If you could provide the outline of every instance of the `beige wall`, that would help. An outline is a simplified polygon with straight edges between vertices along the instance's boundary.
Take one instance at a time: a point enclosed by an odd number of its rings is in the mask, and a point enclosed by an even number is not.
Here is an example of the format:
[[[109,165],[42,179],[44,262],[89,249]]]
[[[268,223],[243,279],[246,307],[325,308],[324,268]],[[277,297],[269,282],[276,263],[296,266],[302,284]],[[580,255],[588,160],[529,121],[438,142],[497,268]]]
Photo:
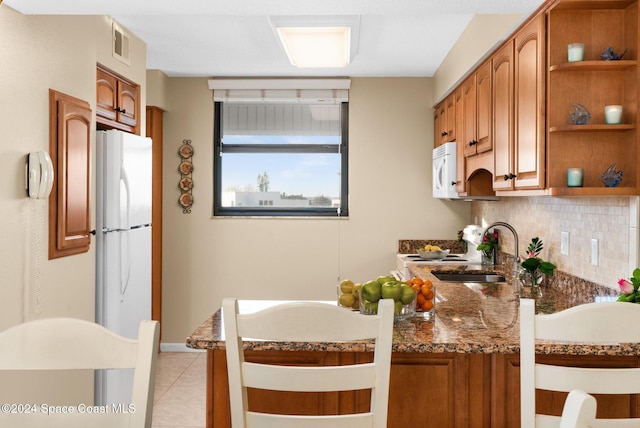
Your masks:
[[[431,196],[431,152],[433,144],[432,80],[425,78],[353,78],[350,94],[349,172],[350,198],[350,215],[348,219],[248,219],[212,218],[212,177],[213,101],[206,79],[188,78],[169,78],[167,91],[169,104],[165,116],[164,185],[163,342],[179,343],[220,306],[223,297],[232,296],[249,299],[335,299],[337,281],[348,277],[361,282],[385,273],[393,268],[398,239],[431,238],[454,239],[458,230],[469,221],[470,206],[468,202],[434,200]],[[178,204],[178,148],[183,139],[191,139],[194,147],[194,206],[191,214],[184,214]]]
[[[146,76],[147,78],[147,86],[149,89],[146,94],[147,98],[146,103],[149,106],[154,106],[164,109],[168,106],[167,93],[168,77],[162,72],[158,70],[147,70]]]
[[[138,39],[132,38],[132,52],[137,52],[130,67],[123,67],[112,58],[109,46],[111,38],[110,20],[100,17],[59,17],[25,16],[0,3],[0,118],[0,194],[0,330],[27,320],[55,316],[66,316],[94,320],[95,249],[93,245],[87,253],[48,261],[48,200],[28,200],[24,188],[24,169],[26,154],[32,151],[49,150],[48,88],[88,101],[95,112],[95,65],[100,62],[136,81],[145,83],[145,45]],[[91,395],[91,383],[84,382],[85,388],[59,388],[59,381],[56,388],[60,399],[86,394]],[[11,402],[17,402],[19,386],[10,390]],[[47,382],[41,381],[42,389],[46,389]]]
[[[507,35],[512,33],[522,20],[524,15],[516,14],[506,15],[475,15],[434,75],[434,104],[443,98],[456,83],[462,80],[466,73],[479,63],[494,46],[504,40]]]

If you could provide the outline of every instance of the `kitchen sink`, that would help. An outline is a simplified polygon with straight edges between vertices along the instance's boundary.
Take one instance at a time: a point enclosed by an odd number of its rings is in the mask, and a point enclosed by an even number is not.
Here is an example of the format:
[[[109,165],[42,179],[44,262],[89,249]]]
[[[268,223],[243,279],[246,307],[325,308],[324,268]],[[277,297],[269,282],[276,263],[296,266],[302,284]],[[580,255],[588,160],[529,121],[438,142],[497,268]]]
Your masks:
[[[473,282],[488,283],[505,282],[505,277],[502,275],[494,273],[475,273],[471,272],[449,273],[445,273],[431,272],[440,280],[446,282]]]

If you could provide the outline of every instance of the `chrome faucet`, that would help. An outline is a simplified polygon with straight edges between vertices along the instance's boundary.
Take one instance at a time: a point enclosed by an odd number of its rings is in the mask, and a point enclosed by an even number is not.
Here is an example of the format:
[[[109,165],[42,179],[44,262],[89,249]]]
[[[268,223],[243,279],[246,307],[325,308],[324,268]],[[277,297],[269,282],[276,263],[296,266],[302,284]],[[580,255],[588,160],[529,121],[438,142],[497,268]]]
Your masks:
[[[483,236],[491,229],[499,226],[504,227],[511,231],[514,237],[514,254],[516,264],[518,261],[518,236],[515,230],[512,226],[505,222],[494,222],[494,223],[487,227],[484,232]]]

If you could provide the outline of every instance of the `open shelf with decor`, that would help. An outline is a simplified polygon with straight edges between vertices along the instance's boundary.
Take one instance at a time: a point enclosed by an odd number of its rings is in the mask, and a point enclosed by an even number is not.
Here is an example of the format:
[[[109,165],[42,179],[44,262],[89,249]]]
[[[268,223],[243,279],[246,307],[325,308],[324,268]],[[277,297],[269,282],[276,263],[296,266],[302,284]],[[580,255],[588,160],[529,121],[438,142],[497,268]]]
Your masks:
[[[548,194],[562,196],[585,196],[630,195],[638,194],[638,148],[637,137],[638,109],[638,1],[622,0],[560,0],[547,11],[547,131],[546,174]],[[605,187],[601,179],[602,174],[613,164],[623,172],[622,181],[615,187]],[[567,168],[582,168],[584,172],[583,187],[567,187]],[[622,118],[620,123],[610,124],[605,115],[605,106],[622,105]],[[584,43],[584,52],[582,60],[572,57],[570,62],[569,44]],[[613,50],[615,60],[604,60],[603,56],[610,58]],[[584,108],[591,116],[585,120]]]

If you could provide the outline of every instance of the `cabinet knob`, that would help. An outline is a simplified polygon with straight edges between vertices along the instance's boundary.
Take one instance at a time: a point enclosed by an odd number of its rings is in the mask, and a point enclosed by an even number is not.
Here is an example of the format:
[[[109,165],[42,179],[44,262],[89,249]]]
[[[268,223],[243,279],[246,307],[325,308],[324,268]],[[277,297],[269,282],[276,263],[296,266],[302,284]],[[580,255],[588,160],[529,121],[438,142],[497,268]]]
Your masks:
[[[122,109],[119,107],[115,107],[114,111],[124,114],[126,114],[126,109]]]
[[[512,174],[514,173],[510,173],[507,175],[506,173],[503,177],[505,181],[507,180],[516,178],[516,175]]]
[[[467,144],[470,146],[473,146],[478,144],[478,142],[474,140],[473,140]]]
[[[448,132],[445,131],[441,133],[442,138],[443,137],[449,134],[448,133]]]
[[[454,186],[458,183],[456,181],[452,181],[451,184],[453,186]]]

